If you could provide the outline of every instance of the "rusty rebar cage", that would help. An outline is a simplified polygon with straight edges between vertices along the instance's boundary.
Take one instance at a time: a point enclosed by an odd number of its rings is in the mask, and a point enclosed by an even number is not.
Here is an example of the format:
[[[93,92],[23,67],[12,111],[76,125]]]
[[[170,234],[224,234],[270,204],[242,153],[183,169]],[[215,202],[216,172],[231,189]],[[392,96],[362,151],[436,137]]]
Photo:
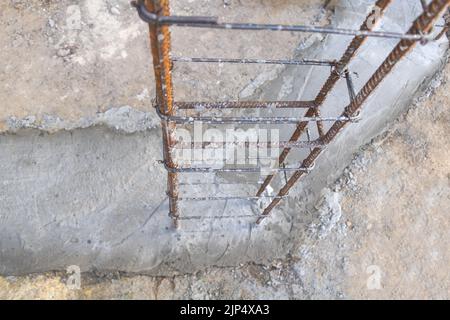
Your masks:
[[[180,220],[179,201],[204,201],[241,199],[250,201],[265,199],[270,201],[261,214],[241,216],[255,218],[257,224],[270,215],[275,206],[288,196],[289,192],[299,179],[313,169],[315,161],[338,134],[349,123],[358,121],[360,110],[367,99],[400,60],[411,51],[418,42],[423,44],[435,40],[430,34],[436,22],[450,4],[450,0],[442,0],[422,1],[423,11],[406,34],[399,33],[374,31],[376,25],[371,12],[358,30],[308,26],[240,23],[221,23],[215,17],[170,16],[169,0],[140,0],[133,3],[142,19],[148,23],[156,86],[156,111],[161,120],[163,141],[164,165],[168,172],[167,193],[169,200],[169,215],[178,229]],[[230,124],[241,125],[276,124],[280,125],[294,124],[296,128],[289,140],[277,143],[257,142],[258,146],[283,149],[278,158],[279,168],[274,168],[266,175],[255,196],[203,197],[184,197],[179,195],[179,174],[186,173],[232,172],[239,173],[261,173],[261,167],[240,167],[228,168],[180,166],[173,155],[177,148],[196,148],[195,143],[185,143],[176,139],[177,125],[191,125],[197,122],[218,125]],[[305,65],[320,66],[331,68],[329,77],[313,101],[230,101],[208,102],[176,102],[173,95],[172,68],[173,62],[208,63]],[[188,27],[233,30],[265,30],[332,34],[354,37],[344,54],[339,60],[295,59],[272,60],[260,59],[203,58],[170,57],[171,46],[170,29],[172,25]],[[368,37],[396,39],[400,41],[359,92],[355,92],[348,66]],[[285,109],[306,110],[298,117],[264,117],[242,116],[235,117],[198,115],[194,116],[184,116],[178,113],[182,110],[213,110],[220,112],[231,109]],[[322,117],[320,110],[326,99],[341,78],[345,78],[350,102],[339,117]],[[286,167],[285,162],[291,150],[300,148],[308,150],[308,155],[294,167]],[[263,196],[277,173],[284,173],[285,183],[274,196]],[[381,17],[394,0],[377,0],[375,4]],[[199,147],[221,147],[222,143],[206,142]],[[318,137],[315,141],[310,139],[310,128],[315,128]],[[188,217],[185,219],[208,219],[213,217],[200,215]],[[298,141],[306,133],[309,141]],[[331,122],[330,129],[325,129],[325,122]],[[250,143],[245,142],[241,147],[248,147]],[[443,26],[443,32],[448,31],[448,26]]]

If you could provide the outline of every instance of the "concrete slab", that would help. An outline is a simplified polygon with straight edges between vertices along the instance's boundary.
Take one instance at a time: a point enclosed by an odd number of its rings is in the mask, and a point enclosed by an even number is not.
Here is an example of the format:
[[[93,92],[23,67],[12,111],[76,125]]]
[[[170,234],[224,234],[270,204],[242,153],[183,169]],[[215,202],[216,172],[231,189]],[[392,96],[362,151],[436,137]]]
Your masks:
[[[0,136],[0,264],[0,274],[17,274],[64,269],[69,265],[79,265],[83,271],[98,269],[157,274],[168,274],[190,272],[210,265],[227,266],[249,261],[260,263],[287,255],[295,247],[305,231],[305,226],[313,217],[304,213],[311,207],[323,188],[337,177],[359,147],[381,132],[386,125],[409,106],[412,100],[429,82],[435,73],[442,67],[448,44],[446,39],[419,47],[399,65],[365,106],[361,122],[348,127],[319,160],[315,170],[292,192],[293,198],[285,202],[274,211],[274,216],[258,228],[249,219],[192,220],[184,222],[182,231],[174,231],[167,215],[167,201],[165,195],[165,172],[157,162],[161,157],[160,131],[151,117],[130,108],[114,110],[107,114],[89,115],[70,122],[23,117],[9,118],[7,125],[8,132]],[[326,77],[328,71],[288,68],[259,90],[265,93],[259,97],[295,98],[313,95]],[[356,86],[360,88],[394,45],[394,41],[370,40],[351,68],[357,73]],[[184,214],[231,215],[252,214],[255,209],[246,202],[225,201],[214,203],[209,202],[183,208]],[[420,4],[397,1],[388,14],[384,28],[405,31],[420,11]],[[361,1],[358,5],[342,0],[333,20],[333,25],[358,28],[371,1]],[[329,37],[323,42],[319,40],[302,53],[310,57],[329,55],[337,58],[346,45],[341,38]],[[341,85],[327,102],[326,109],[330,114],[342,110],[346,104],[346,87]]]

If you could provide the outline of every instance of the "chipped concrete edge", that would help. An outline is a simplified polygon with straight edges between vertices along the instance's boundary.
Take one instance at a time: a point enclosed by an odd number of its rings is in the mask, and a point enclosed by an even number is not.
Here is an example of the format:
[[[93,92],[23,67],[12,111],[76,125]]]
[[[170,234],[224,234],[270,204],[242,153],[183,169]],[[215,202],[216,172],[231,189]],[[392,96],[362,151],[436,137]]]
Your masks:
[[[129,134],[153,129],[159,127],[159,121],[154,112],[146,112],[135,109],[129,106],[123,106],[118,108],[112,108],[103,113],[98,113],[93,116],[87,117],[83,117],[75,121],[66,120],[56,116],[46,114],[39,117],[33,115],[27,116],[23,118],[19,118],[12,116],[0,122],[0,134],[15,133],[23,129],[35,129],[49,133],[55,133],[59,131],[69,131],[79,129],[83,129],[96,126],[101,126],[121,132]]]

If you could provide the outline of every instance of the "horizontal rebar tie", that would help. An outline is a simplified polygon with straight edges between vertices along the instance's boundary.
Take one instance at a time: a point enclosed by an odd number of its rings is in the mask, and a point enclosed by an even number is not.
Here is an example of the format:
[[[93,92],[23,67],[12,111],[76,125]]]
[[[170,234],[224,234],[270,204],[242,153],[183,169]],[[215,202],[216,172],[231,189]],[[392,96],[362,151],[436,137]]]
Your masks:
[[[304,148],[323,147],[327,145],[320,140],[315,140],[313,141],[300,141],[292,142],[288,141],[280,142],[261,142],[245,141],[225,142],[227,141],[219,142],[211,142],[207,141],[199,142],[178,142],[174,144],[174,148],[178,150],[191,149],[222,148],[230,146],[242,147],[249,148],[249,147],[270,149],[273,148]]]
[[[333,117],[266,117],[218,117],[210,116],[212,117],[202,116],[177,116],[165,115],[160,112],[158,107],[156,109],[157,113],[162,120],[166,122],[172,122],[178,124],[194,124],[197,122],[201,122],[207,124],[234,124],[232,123],[241,124],[297,124],[301,122],[354,122],[359,121],[359,117],[349,117],[345,116]]]
[[[313,169],[314,165],[308,168],[304,167],[297,167],[293,168],[285,167],[274,168],[266,167],[237,168],[220,168],[206,167],[202,168],[186,167],[178,167],[172,168],[165,164],[165,167],[168,172],[175,173],[213,173],[217,172],[228,173],[255,173],[268,172],[272,173],[281,172],[302,172],[309,173]]]
[[[418,34],[405,34],[393,32],[388,32],[361,30],[355,30],[340,28],[310,26],[298,25],[268,24],[242,23],[223,23],[219,22],[217,17],[187,16],[162,16],[149,12],[146,8],[143,0],[132,1],[132,5],[136,8],[141,19],[150,24],[179,26],[184,27],[217,29],[232,30],[254,30],[283,31],[309,33],[313,33],[330,34],[348,36],[359,36],[385,38],[400,39],[405,40],[426,42],[434,39],[429,36]]]
[[[214,216],[185,216],[177,218],[180,220],[214,220],[233,219],[252,218],[260,218],[264,216],[260,215],[252,215],[248,214],[250,215],[238,215]]]
[[[359,113],[364,103],[394,67],[419,41],[423,44],[440,38],[449,28],[450,15],[446,17],[446,23],[438,36],[430,35],[437,19],[450,6],[450,0],[441,0],[421,1],[424,11],[415,21],[406,34],[393,32],[373,31],[379,19],[373,23],[373,13],[369,13],[359,30],[338,28],[295,25],[240,23],[224,23],[213,17],[185,16],[170,16],[169,0],[139,0],[132,3],[136,8],[141,19],[149,24],[151,49],[155,76],[157,102],[156,111],[161,120],[164,157],[163,163],[168,173],[169,214],[175,226],[179,228],[179,220],[255,218],[257,224],[270,215],[272,211],[287,195],[300,178],[314,169],[316,159],[320,156],[325,148],[349,122],[359,122]],[[313,101],[230,101],[208,102],[174,102],[172,78],[173,61],[189,63],[254,64],[331,67],[331,73]],[[259,30],[299,32],[354,36],[340,60],[310,59],[253,59],[198,57],[171,57],[170,52],[171,43],[169,26],[231,30]],[[278,142],[254,141],[233,142],[213,141],[191,142],[177,141],[176,130],[178,124],[194,124],[198,122],[209,124],[235,124],[248,125],[271,124],[275,125],[292,124],[297,125],[289,141]],[[262,181],[253,184],[259,185],[259,189],[255,196],[179,196],[179,186],[205,185],[204,181],[197,183],[178,183],[178,173],[218,173],[258,173]],[[203,149],[208,150],[223,148],[227,146],[269,148],[282,148],[282,152],[275,158],[253,156],[255,160],[262,164],[263,159],[278,160],[277,168],[259,166],[249,167],[226,167],[226,162],[211,164],[202,158],[206,167],[198,166],[184,167],[173,158],[174,151]],[[357,92],[348,67],[360,48],[369,37],[396,39],[400,41],[359,92]],[[178,205],[178,201],[218,201],[239,200],[258,201],[266,198],[270,202],[260,215],[213,216],[180,216]],[[307,109],[303,116],[290,117],[232,116],[201,116],[202,111],[227,109]],[[345,78],[350,103],[345,108],[340,116],[324,117],[320,109],[341,78]],[[285,163],[291,149],[309,148],[309,154],[295,167],[286,167]],[[285,183],[274,196],[264,196],[276,173],[284,173]],[[380,9],[379,16],[383,16],[387,8],[395,0],[377,0],[374,6]],[[318,140],[311,140],[311,122],[317,127]],[[186,116],[176,115],[177,109],[186,111]],[[306,131],[307,141],[299,141]],[[193,110],[201,115],[188,116]],[[330,128],[326,129],[324,122],[331,122]],[[210,159],[216,161],[223,161],[227,159]],[[286,176],[288,172],[292,173],[290,177]],[[191,163],[182,163],[187,166]]]
[[[263,199],[268,199],[272,200],[277,198],[284,199],[288,197],[286,196],[282,197],[274,196],[258,196],[260,197],[254,196],[230,196],[214,197],[210,196],[212,197],[181,197],[177,199],[180,201],[219,201],[234,200],[238,200],[257,201]]]
[[[332,67],[337,65],[337,61],[333,60],[324,60],[306,59],[298,60],[284,59],[280,60],[268,59],[242,59],[220,58],[200,58],[178,57],[173,57],[172,61],[178,62],[195,63],[217,63],[240,64],[258,64],[281,65],[300,65],[321,66]]]
[[[314,101],[224,101],[220,102],[175,102],[174,105],[176,109],[183,110],[195,110],[224,109],[289,109],[302,108],[307,109],[312,108],[316,108],[316,105]]]

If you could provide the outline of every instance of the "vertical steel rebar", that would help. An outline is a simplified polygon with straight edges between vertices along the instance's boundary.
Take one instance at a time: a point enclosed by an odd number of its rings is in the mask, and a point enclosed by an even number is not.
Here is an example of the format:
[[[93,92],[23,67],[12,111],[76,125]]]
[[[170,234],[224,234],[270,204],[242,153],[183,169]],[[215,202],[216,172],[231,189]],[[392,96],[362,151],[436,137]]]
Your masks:
[[[171,72],[172,63],[170,57],[170,31],[168,26],[160,26],[156,24],[149,24],[150,43],[155,77],[157,107],[161,113],[170,116],[174,115],[173,94],[173,90]],[[176,173],[172,172],[168,172],[167,185],[167,192],[169,199],[169,214],[173,221],[175,227],[179,229],[178,190],[178,177]],[[163,150],[165,162],[169,168],[176,168],[177,166],[172,157],[172,148],[176,142],[175,135],[176,124],[162,121]],[[169,0],[145,0],[145,4],[148,11],[166,16],[170,15]]]
[[[366,36],[355,36],[338,63],[336,68],[332,72],[324,85],[321,89],[315,100],[315,103],[318,109],[310,108],[305,115],[310,117],[316,115],[318,110],[341,77],[344,70],[368,37]],[[360,28],[361,31],[372,31],[375,27],[389,5],[394,0],[378,0],[374,6],[379,8],[379,16],[374,16],[373,12],[367,16]],[[292,142],[298,141],[304,132],[309,122],[300,122],[297,126],[290,140]],[[275,176],[270,174],[263,183],[257,193],[258,196],[262,195]],[[290,148],[285,148],[280,155],[279,160],[280,163],[284,163],[291,150]],[[323,130],[323,125],[318,123],[322,128],[318,130]]]
[[[296,118],[293,123],[298,124],[289,142],[295,144],[306,131],[310,143],[309,118],[315,117],[320,118],[316,122],[320,145],[328,145],[349,122],[343,119],[353,119],[359,112],[366,100],[405,55],[414,48],[417,42],[417,37],[403,37],[363,87],[359,93],[355,93],[351,77],[347,67],[368,37],[367,31],[372,31],[393,0],[377,0],[375,5],[378,9],[367,16],[360,29],[359,35],[355,36],[341,58],[336,64],[329,77],[321,89],[315,100],[308,105],[304,117]],[[165,19],[155,18],[149,25],[150,42],[155,77],[157,110],[161,118],[163,143],[164,163],[168,171],[167,186],[167,194],[169,198],[169,214],[176,228],[180,227],[179,223],[181,219],[179,213],[178,202],[183,198],[179,198],[177,169],[179,169],[172,152],[176,146],[176,122],[174,121],[178,107],[174,103],[172,77],[171,73],[172,61],[170,56],[171,44],[169,25],[161,22]],[[320,114],[320,109],[330,93],[342,77],[346,78],[350,98],[350,102],[340,117],[333,119],[334,123],[329,130],[325,131],[322,118]],[[425,1],[421,1],[424,11],[414,22],[407,35],[417,35],[422,37],[424,42],[428,41],[430,34],[437,19],[450,5],[450,0],[432,0],[428,6]],[[303,161],[301,167],[295,168],[292,175],[288,180],[284,171],[286,182],[257,220],[257,224],[270,215],[273,209],[288,194],[290,190],[305,173],[310,171],[303,168],[312,168],[316,160],[324,150],[321,146],[315,145],[310,149],[310,153]],[[170,16],[169,0],[144,0],[140,2],[141,8],[145,4],[146,9],[151,13],[158,16]],[[285,145],[279,157],[280,166],[283,167],[293,145]],[[274,178],[275,174],[267,176],[257,192],[256,197],[260,197]],[[441,35],[448,30],[448,18],[446,19],[447,29],[442,30]],[[226,103],[227,108],[235,105]],[[246,107],[240,104],[235,107]]]
[[[392,51],[365,85],[350,104],[346,108],[343,115],[348,116],[352,116],[359,111],[363,104],[371,94],[391,71],[398,62],[410,51],[415,47],[416,42],[409,40],[402,40]],[[450,4],[450,0],[433,0],[427,7],[425,11],[415,20],[409,31],[412,34],[428,34],[432,29],[434,24],[439,17]],[[257,221],[258,225],[263,219],[269,216],[274,207],[282,200],[278,197],[284,197],[300,178],[303,176],[304,172],[296,172],[279,192],[276,199],[274,199],[264,211],[261,217]],[[330,143],[336,136],[345,126],[347,122],[337,121],[328,131],[322,139],[323,143]],[[315,148],[303,162],[303,166],[310,167],[321,153],[323,151],[319,148]]]

